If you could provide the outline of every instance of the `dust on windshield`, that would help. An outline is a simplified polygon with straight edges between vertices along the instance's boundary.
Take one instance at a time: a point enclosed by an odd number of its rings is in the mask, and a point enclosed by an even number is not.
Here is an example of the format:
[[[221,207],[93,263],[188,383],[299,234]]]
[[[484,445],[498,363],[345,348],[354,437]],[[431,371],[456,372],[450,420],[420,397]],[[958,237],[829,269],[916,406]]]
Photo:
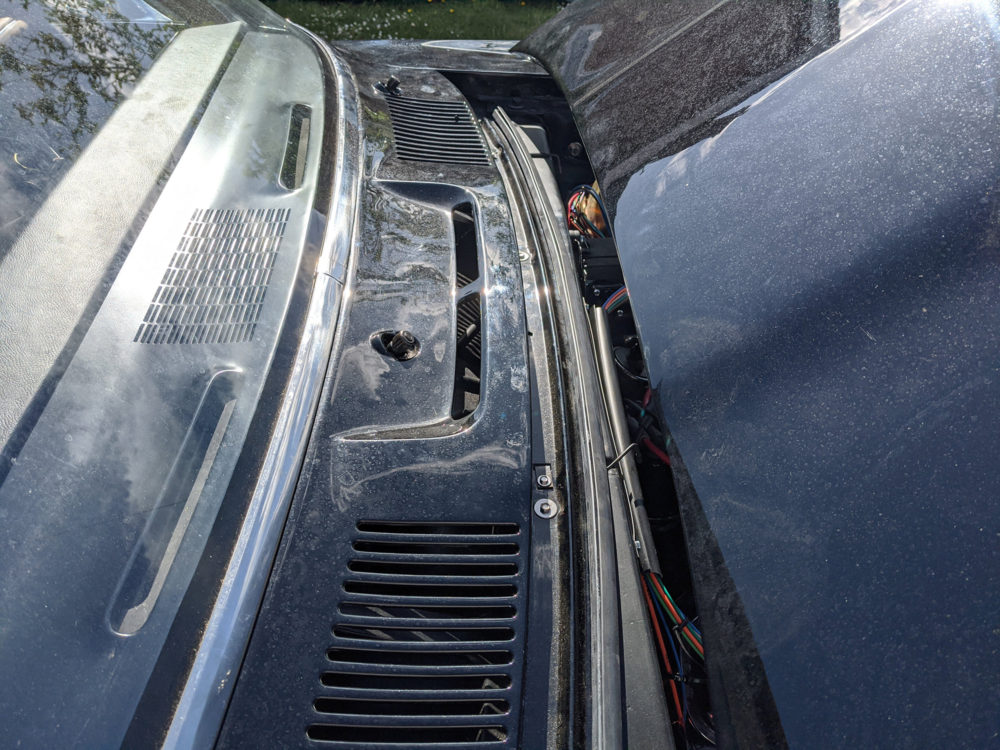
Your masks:
[[[169,18],[139,0],[52,0],[48,2],[0,0],[0,261],[4,257],[24,227],[88,143],[155,58],[177,32],[178,26]]]

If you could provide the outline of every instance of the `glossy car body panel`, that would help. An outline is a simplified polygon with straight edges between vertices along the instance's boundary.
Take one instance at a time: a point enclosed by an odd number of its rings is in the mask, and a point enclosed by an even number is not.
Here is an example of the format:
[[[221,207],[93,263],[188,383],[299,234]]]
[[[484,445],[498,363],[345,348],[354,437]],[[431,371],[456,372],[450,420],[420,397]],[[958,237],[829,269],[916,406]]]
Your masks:
[[[557,494],[566,501],[561,480],[553,490],[541,490],[535,483],[535,467],[547,466],[555,478],[563,471],[554,457],[553,437],[540,422],[518,242],[497,167],[406,161],[397,157],[382,81],[396,75],[403,95],[442,101],[463,101],[461,94],[442,73],[408,65],[420,44],[336,45],[357,86],[363,158],[355,263],[346,279],[346,302],[317,419],[278,556],[218,743],[221,748],[260,743],[277,746],[309,746],[313,732],[337,734],[350,747],[350,731],[363,732],[370,742],[401,742],[400,725],[419,731],[455,732],[483,717],[435,716],[434,701],[469,700],[462,691],[406,691],[406,678],[436,679],[432,664],[386,666],[401,682],[380,690],[324,684],[320,678],[335,669],[331,648],[375,649],[363,631],[366,598],[348,586],[358,580],[378,583],[378,574],[360,575],[353,567],[358,557],[359,523],[388,521],[460,526],[517,524],[518,570],[501,580],[517,589],[505,603],[516,611],[508,638],[484,645],[473,637],[466,650],[510,651],[510,662],[494,668],[511,682],[483,692],[508,708],[488,719],[503,730],[488,738],[499,746],[544,746],[555,706],[565,706],[569,694],[548,695],[551,685],[564,685],[567,643],[560,641],[567,614],[565,515],[546,520],[531,512],[535,500]],[[452,210],[461,206],[475,218],[479,278],[468,286],[480,289],[483,334],[481,402],[470,415],[453,417],[456,358],[456,257]],[[412,713],[401,716],[397,705],[388,705],[383,715],[362,711],[348,716],[316,710],[324,702],[370,698],[416,702]],[[412,359],[398,362],[378,346],[376,333],[406,329],[416,335],[421,351]],[[473,71],[496,62],[497,54],[442,49],[435,52],[443,64]],[[537,75],[540,69],[514,54],[502,59],[501,69]],[[438,586],[471,584],[453,564],[433,580]],[[418,652],[421,643],[406,634],[398,642],[387,636],[381,644]],[[354,638],[339,631],[357,622]],[[430,650],[449,646],[438,640]]]
[[[719,666],[715,696],[732,710],[733,743],[750,746],[773,716],[741,712],[726,684],[740,658],[760,658],[787,742],[795,747],[986,745],[995,740],[1000,660],[995,631],[1000,564],[998,528],[1000,384],[996,356],[998,323],[997,77],[1000,72],[995,4],[914,0],[870,9],[857,4],[707,3],[671,20],[657,3],[641,3],[649,36],[640,52],[615,43],[630,32],[618,23],[633,3],[576,3],[550,34],[544,28],[522,48],[540,55],[567,92],[607,198],[632,303],[662,412],[673,436],[709,658]],[[742,643],[731,631],[733,608],[744,608],[753,643]],[[717,588],[711,547],[735,598]],[[715,80],[719,63],[737,64],[725,81]],[[770,41],[765,51],[755,46],[763,31]]]

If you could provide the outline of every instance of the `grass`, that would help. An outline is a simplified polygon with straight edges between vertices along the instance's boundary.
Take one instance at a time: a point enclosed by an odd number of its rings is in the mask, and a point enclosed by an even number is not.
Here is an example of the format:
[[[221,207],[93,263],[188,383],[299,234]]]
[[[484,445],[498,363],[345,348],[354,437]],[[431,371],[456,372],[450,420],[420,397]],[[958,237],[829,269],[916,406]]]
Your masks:
[[[440,0],[348,3],[344,2],[325,3],[303,0],[270,0],[266,3],[276,12],[328,39],[520,39],[556,13],[560,4],[554,0],[545,2],[513,0]]]

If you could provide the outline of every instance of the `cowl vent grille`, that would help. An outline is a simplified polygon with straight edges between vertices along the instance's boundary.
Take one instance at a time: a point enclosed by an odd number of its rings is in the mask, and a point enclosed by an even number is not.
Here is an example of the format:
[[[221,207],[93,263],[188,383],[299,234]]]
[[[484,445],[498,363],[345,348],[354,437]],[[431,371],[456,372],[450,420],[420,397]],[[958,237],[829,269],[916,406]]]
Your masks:
[[[338,747],[399,744],[404,746],[503,747],[516,741],[512,711],[518,700],[516,656],[522,640],[518,593],[522,570],[520,532],[518,524],[440,524],[392,522],[361,522],[352,545],[343,600],[338,604],[326,666],[320,675],[321,693],[313,700],[314,719],[306,731],[310,740]]]
[[[396,153],[401,160],[422,161],[471,165],[489,165],[490,161],[480,132],[468,104],[463,101],[447,101],[411,98],[397,95],[386,95],[386,99],[391,117],[395,139]]]
[[[248,342],[252,339],[261,314],[275,259],[290,216],[290,209],[248,209],[244,210],[196,210],[165,272],[134,338],[135,342],[146,344],[219,344]]]

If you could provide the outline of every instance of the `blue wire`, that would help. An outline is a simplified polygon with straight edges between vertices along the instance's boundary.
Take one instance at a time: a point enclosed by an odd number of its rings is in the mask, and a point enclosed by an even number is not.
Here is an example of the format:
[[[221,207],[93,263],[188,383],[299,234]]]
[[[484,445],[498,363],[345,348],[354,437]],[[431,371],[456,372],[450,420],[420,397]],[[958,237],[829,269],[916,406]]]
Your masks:
[[[624,298],[627,298],[627,286],[622,286],[608,297],[603,304],[606,310],[611,311],[607,306],[608,302],[614,298],[618,294],[624,290],[626,290],[626,294]]]
[[[684,678],[683,666],[674,642],[673,633],[667,624],[667,618],[662,606],[655,596],[650,596],[654,604],[654,609],[666,634],[668,643],[674,658],[674,662],[677,666],[677,673],[679,677]],[[686,725],[687,717],[687,708],[686,683],[681,680],[682,706],[684,714],[683,720]],[[648,574],[651,578],[653,574]]]

